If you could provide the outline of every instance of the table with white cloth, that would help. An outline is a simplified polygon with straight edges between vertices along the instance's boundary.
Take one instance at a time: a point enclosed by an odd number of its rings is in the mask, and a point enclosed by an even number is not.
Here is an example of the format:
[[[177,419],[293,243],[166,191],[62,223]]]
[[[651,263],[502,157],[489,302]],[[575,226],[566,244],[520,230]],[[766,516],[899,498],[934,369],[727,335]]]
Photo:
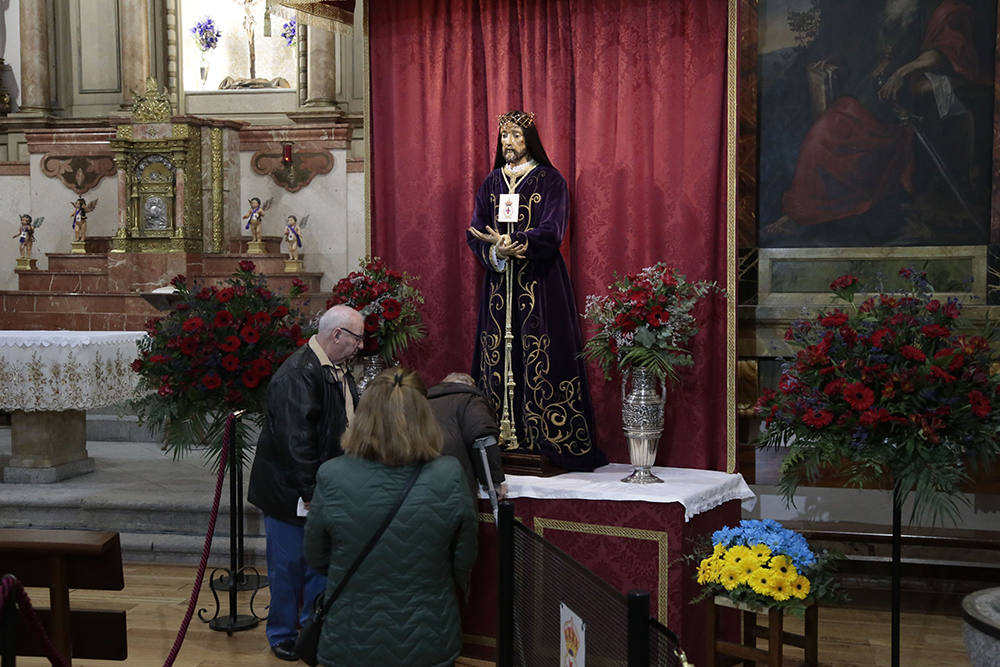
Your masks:
[[[113,332],[81,331],[28,331],[0,330],[0,411],[11,413],[11,457],[3,469],[3,482],[48,483],[92,471],[95,465],[86,450],[86,410],[119,404],[133,397],[138,377],[129,366],[137,355],[136,342],[146,334],[140,331]]]
[[[695,659],[704,643],[698,615],[688,602],[700,591],[694,579],[694,565],[681,559],[691,548],[694,538],[740,521],[741,503],[752,507],[756,497],[741,475],[709,470],[655,467],[651,471],[664,482],[660,484],[637,485],[620,482],[634,469],[628,464],[613,463],[589,473],[568,473],[551,477],[507,475],[508,496],[514,503],[514,513],[518,520],[623,593],[636,589],[650,591],[651,614],[678,634],[694,665],[703,663]],[[467,655],[488,658],[493,647],[496,601],[496,535],[488,501],[480,499],[479,559],[474,570],[470,605],[463,618]]]

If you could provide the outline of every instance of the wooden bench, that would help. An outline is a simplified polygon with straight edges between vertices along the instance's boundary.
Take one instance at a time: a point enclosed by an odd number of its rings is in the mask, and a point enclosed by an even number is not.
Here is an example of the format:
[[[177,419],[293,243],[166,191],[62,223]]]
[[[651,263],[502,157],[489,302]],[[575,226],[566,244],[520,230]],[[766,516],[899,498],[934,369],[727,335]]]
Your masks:
[[[922,528],[906,527],[901,537],[903,556],[901,563],[901,576],[909,577],[992,582],[1000,582],[1000,532],[951,528]],[[818,528],[796,522],[785,522],[786,526],[798,530],[811,544],[828,543],[867,545],[890,545],[892,540],[891,530],[875,525],[843,523],[830,528]],[[891,559],[888,555],[860,554],[847,554],[842,562],[837,565],[841,573],[889,576],[891,569]],[[979,558],[970,558],[971,552],[984,551],[989,553]],[[915,557],[910,554],[915,547],[926,555]],[[927,551],[933,551],[932,557],[927,557]]]
[[[69,589],[102,590],[123,590],[124,582],[119,535],[114,532],[64,530],[0,529],[0,574],[13,574],[26,587],[44,587],[49,589],[49,609],[36,609],[55,648],[70,661],[73,657],[108,660],[126,660],[127,654],[125,611],[70,609]],[[17,655],[33,656],[44,655],[42,645],[32,633],[23,631],[18,633]]]

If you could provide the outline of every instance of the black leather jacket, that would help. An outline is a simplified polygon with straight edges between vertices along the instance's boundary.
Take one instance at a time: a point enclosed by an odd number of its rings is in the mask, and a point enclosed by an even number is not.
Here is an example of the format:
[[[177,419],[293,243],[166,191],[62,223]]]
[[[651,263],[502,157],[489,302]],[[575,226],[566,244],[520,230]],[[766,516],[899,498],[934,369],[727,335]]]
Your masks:
[[[249,480],[248,500],[267,515],[288,523],[303,525],[305,518],[296,516],[297,500],[311,501],[318,467],[321,463],[342,453],[340,442],[347,421],[342,384],[336,381],[330,368],[321,366],[318,358],[308,345],[303,345],[282,364],[271,380],[267,390],[267,414],[258,441]],[[348,380],[356,404],[358,394],[352,377]]]

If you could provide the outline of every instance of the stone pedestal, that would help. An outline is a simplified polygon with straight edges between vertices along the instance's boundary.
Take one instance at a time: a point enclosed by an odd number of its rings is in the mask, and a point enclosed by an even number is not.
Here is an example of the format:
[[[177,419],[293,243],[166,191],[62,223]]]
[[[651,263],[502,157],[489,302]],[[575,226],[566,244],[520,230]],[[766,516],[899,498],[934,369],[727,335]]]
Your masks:
[[[302,260],[296,259],[298,260],[285,260],[284,265],[284,272],[289,273],[298,273],[304,271],[304,265]]]
[[[16,259],[16,270],[37,270],[37,258],[20,258],[20,257]]]
[[[3,482],[8,483],[50,483],[93,471],[95,466],[93,459],[89,457],[86,448],[86,412],[82,410],[66,410],[62,411],[14,411],[11,415],[11,457],[3,472]]]
[[[93,471],[95,462],[88,456],[86,446],[86,410],[119,404],[134,398],[139,377],[130,367],[135,358],[138,342],[146,336],[145,331],[70,331],[53,329],[49,330],[0,330],[0,412],[11,413],[11,456],[3,472],[3,482],[46,483]]]
[[[248,254],[266,254],[266,246],[265,242],[261,241],[248,241],[247,246],[247,250]]]
[[[74,254],[86,254],[86,241],[71,241],[72,246],[71,253]]]

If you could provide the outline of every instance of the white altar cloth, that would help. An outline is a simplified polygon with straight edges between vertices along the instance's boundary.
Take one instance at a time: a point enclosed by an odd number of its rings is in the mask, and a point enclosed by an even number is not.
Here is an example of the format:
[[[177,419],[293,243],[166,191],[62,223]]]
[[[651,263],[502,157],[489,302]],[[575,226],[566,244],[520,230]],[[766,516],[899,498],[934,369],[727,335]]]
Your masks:
[[[710,470],[664,467],[653,467],[651,471],[665,483],[640,485],[620,482],[634,470],[630,464],[612,463],[590,472],[576,472],[547,477],[507,475],[508,498],[526,497],[544,499],[567,499],[629,501],[664,503],[678,502],[684,506],[686,522],[701,512],[710,510],[730,500],[755,501],[756,497],[741,475]]]
[[[136,342],[147,334],[142,331],[28,331],[9,330],[0,332],[0,412],[84,410],[113,405],[133,398],[138,376],[129,365],[137,356]]]

